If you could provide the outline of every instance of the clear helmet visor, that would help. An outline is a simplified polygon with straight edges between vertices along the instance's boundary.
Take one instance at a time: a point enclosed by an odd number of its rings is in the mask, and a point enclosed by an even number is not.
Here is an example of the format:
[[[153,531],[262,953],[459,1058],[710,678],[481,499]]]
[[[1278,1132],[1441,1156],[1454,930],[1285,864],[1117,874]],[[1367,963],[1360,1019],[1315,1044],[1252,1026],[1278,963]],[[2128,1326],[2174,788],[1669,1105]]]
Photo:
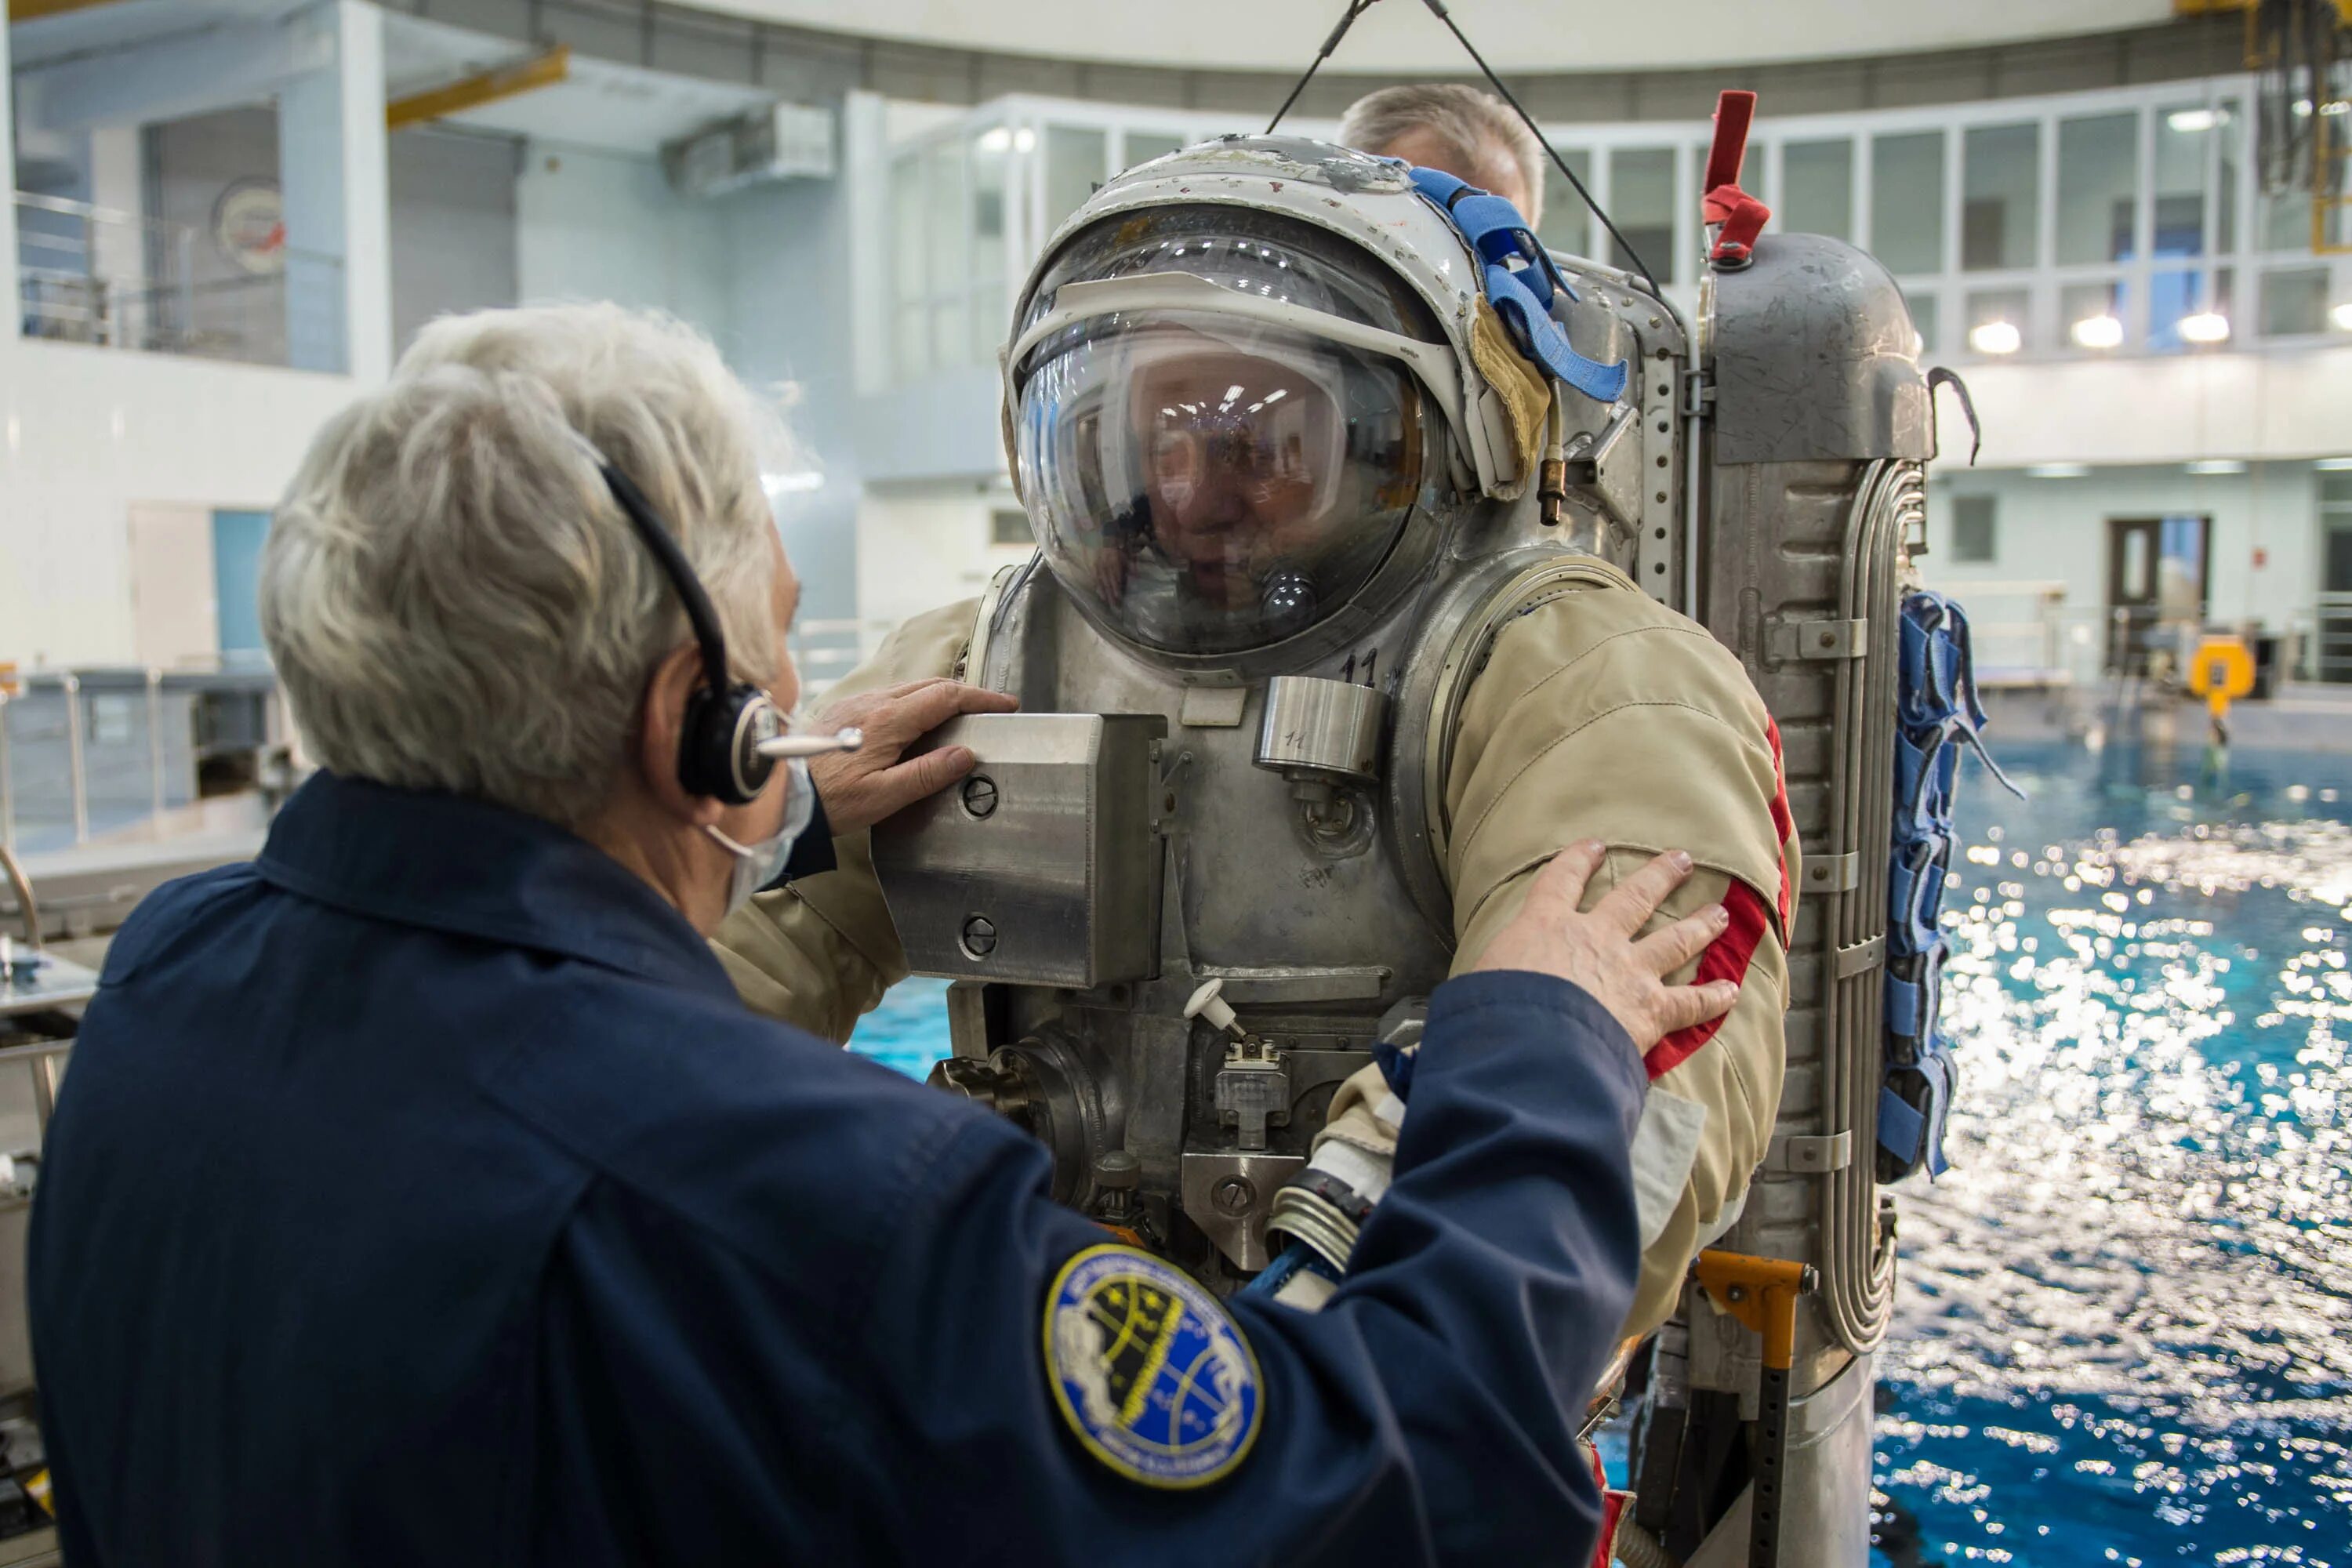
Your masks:
[[[1433,411],[1423,389],[1396,361],[1347,347],[1303,330],[1190,310],[1133,311],[1086,321],[1046,342],[1029,360],[1017,406],[1016,449],[1022,488],[1047,565],[1097,621],[1146,648],[1181,655],[1222,655],[1265,647],[1299,634],[1346,605],[1373,576],[1412,519],[1426,477],[1443,465],[1431,455]],[[1317,263],[1252,240],[1201,241],[1159,247],[1163,265],[1114,270],[1185,269],[1237,287],[1284,287],[1326,310],[1334,292],[1315,277]]]

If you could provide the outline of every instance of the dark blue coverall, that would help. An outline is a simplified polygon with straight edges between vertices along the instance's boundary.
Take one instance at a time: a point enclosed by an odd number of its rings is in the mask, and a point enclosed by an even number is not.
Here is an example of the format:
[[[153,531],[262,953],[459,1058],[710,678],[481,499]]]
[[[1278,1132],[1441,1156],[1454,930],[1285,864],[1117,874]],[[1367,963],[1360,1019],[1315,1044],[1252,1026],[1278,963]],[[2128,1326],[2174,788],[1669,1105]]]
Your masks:
[[[1260,1429],[1230,1475],[1192,1491],[1139,1485],[1084,1447],[1049,1391],[1040,1314],[1060,1266],[1106,1235],[1047,1198],[1048,1154],[1009,1123],[743,1009],[701,938],[652,889],[602,852],[548,823],[484,804],[319,774],[286,805],[258,860],[175,882],[149,898],[115,939],[64,1084],[39,1176],[29,1266],[37,1374],[68,1563],[79,1565],[606,1564],[1584,1563],[1600,1502],[1572,1433],[1629,1300],[1638,1258],[1628,1151],[1645,1078],[1625,1033],[1586,994],[1554,978],[1505,972],[1451,981],[1433,998],[1392,1187],[1364,1231],[1349,1281],[1319,1314],[1242,1297],[1224,1309],[1255,1356]]]

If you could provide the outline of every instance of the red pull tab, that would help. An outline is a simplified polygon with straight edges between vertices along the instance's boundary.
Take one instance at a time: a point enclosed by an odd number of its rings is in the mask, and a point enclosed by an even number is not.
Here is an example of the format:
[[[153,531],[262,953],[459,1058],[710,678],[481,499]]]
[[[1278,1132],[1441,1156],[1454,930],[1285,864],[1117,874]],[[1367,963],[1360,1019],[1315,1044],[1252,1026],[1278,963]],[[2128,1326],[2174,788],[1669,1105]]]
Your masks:
[[[1738,184],[1748,135],[1753,121],[1758,96],[1752,91],[1732,89],[1720,92],[1714,116],[1715,132],[1701,191],[1710,195],[1720,187]]]
[[[1757,102],[1757,94],[1742,90],[1721,91],[1715,117],[1715,132],[1703,183],[1703,221],[1718,231],[1708,258],[1717,263],[1740,267],[1752,258],[1754,242],[1771,214],[1765,205],[1741,189],[1738,183]]]

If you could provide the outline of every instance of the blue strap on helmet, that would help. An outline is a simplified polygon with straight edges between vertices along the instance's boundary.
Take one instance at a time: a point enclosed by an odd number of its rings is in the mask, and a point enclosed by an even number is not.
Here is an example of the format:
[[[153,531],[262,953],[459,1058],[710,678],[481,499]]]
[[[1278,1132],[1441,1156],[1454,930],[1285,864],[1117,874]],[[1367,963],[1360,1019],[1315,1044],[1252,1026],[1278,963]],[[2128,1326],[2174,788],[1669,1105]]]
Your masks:
[[[1550,312],[1556,289],[1572,300],[1579,298],[1517,210],[1507,199],[1481,191],[1455,176],[1434,169],[1412,166],[1407,175],[1418,190],[1443,211],[1481,259],[1485,294],[1520,353],[1553,378],[1599,402],[1611,405],[1622,398],[1631,374],[1628,362],[1606,365],[1579,353]]]

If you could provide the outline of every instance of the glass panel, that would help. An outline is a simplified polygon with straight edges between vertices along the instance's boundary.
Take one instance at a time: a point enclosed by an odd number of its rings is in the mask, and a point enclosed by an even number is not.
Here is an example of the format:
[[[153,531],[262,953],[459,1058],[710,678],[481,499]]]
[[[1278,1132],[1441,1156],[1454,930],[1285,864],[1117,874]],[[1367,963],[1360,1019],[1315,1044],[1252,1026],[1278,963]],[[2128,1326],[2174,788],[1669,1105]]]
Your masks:
[[[2202,107],[2158,110],[2155,132],[2154,227],[2153,254],[2159,258],[2184,258],[2206,255],[2204,216],[2208,151],[2221,132],[2221,111]]]
[[[1959,563],[1990,563],[1997,558],[1997,540],[1994,497],[1989,496],[1962,496],[1954,498],[1953,559]]]
[[[1970,292],[1966,300],[1967,346],[1974,353],[1998,357],[2015,353],[2024,343],[2029,310],[2029,292],[2022,288]]]
[[[2352,474],[2331,472],[2323,472],[2320,477],[2320,498],[2323,504],[2330,507],[2352,505]],[[2352,584],[2347,584],[2347,591],[2352,591]]]
[[[2337,526],[2327,531],[2322,592],[2331,594],[2352,593],[2352,528]]]
[[[1171,132],[1128,130],[1124,137],[1124,166],[1129,168],[1181,149],[1194,139]]]
[[[992,278],[1003,275],[1004,258],[1005,209],[1011,138],[1003,127],[985,131],[972,140],[970,151],[972,251],[971,265],[976,273]]]
[[[1045,129],[1045,208],[1042,231],[1049,234],[1089,196],[1095,187],[1107,178],[1107,136],[1103,130],[1057,125]]]
[[[2056,261],[2061,266],[2123,260],[2132,257],[2138,183],[2137,111],[2062,121],[2059,128]]]
[[[1935,294],[1922,291],[1906,295],[1906,300],[1912,319],[1921,339],[1921,355],[1928,358],[1937,353],[1939,345],[1938,322],[1939,318],[1938,299]]]
[[[1850,237],[1853,184],[1852,140],[1845,137],[1832,140],[1787,143],[1783,150],[1783,198],[1779,214],[1784,231],[1819,234],[1843,239]]]
[[[1654,271],[1662,286],[1672,278],[1675,260],[1675,151],[1670,148],[1619,149],[1612,153],[1611,216],[1622,234]],[[1634,269],[1634,259],[1612,240],[1612,264],[1627,270]]]
[[[2172,351],[2188,345],[2179,329],[2182,320],[2204,311],[2202,274],[2194,270],[2156,272],[2150,282],[2150,314],[2148,348]]]
[[[928,310],[920,303],[903,305],[894,311],[891,339],[894,379],[900,384],[911,382],[922,376],[929,367]]]
[[[2034,265],[2038,241],[2038,124],[1974,128],[1965,132],[1961,263],[1964,270],[2020,269]]]
[[[2264,271],[2261,282],[2261,333],[2265,336],[2311,335],[2326,330],[2330,274],[2325,267],[2297,269]]]
[[[2123,598],[2129,603],[2147,603],[2154,597],[2149,578],[2149,534],[2145,526],[2132,528],[2122,534],[2123,554],[2120,586]]]
[[[961,292],[971,266],[971,223],[964,147],[960,141],[940,141],[928,151],[927,247],[929,257],[929,292],[935,300],[945,291]],[[941,363],[954,363],[961,358],[964,344],[959,333],[952,359],[942,358]]]
[[[2189,620],[2201,618],[2206,600],[2204,573],[2206,518],[2200,516],[2168,516],[2161,520],[2158,596],[2161,615],[2168,620]]]
[[[2275,195],[2265,193],[2260,198],[2261,247],[2266,250],[2309,252],[2311,242],[2311,203],[2308,188],[2297,188]]]
[[[1000,348],[1003,347],[1009,331],[1011,309],[1005,284],[1001,278],[979,281],[972,289],[971,320],[971,363],[986,364],[994,361]]]
[[[947,367],[964,363],[970,360],[971,344],[968,308],[963,299],[958,297],[938,302],[933,310],[934,367]]]
[[[2067,285],[2061,289],[2058,319],[2053,325],[2052,346],[2105,352],[2122,346],[2128,315],[2126,308],[2124,285],[2118,280],[2107,280]]]
[[[1591,238],[1595,227],[1586,205],[1559,170],[1547,163],[1541,221],[1538,226],[1538,237],[1550,249],[1581,257],[1592,256]],[[1593,157],[1588,149],[1562,149],[1562,156],[1577,176],[1590,187]]]
[[[2241,163],[2246,123],[2236,100],[2225,100],[2219,107],[2214,134],[2218,142],[2218,154],[2214,215],[2216,250],[2226,255],[2238,249],[2237,209]]]
[[[1942,273],[1944,269],[1945,132],[1937,131],[1912,134],[1881,136],[1874,139],[1872,187],[1873,229],[1870,249],[1895,275]]]
[[[922,181],[923,170],[919,153],[907,153],[893,159],[890,169],[894,297],[900,305],[921,299],[926,287],[924,236],[925,208]]]

